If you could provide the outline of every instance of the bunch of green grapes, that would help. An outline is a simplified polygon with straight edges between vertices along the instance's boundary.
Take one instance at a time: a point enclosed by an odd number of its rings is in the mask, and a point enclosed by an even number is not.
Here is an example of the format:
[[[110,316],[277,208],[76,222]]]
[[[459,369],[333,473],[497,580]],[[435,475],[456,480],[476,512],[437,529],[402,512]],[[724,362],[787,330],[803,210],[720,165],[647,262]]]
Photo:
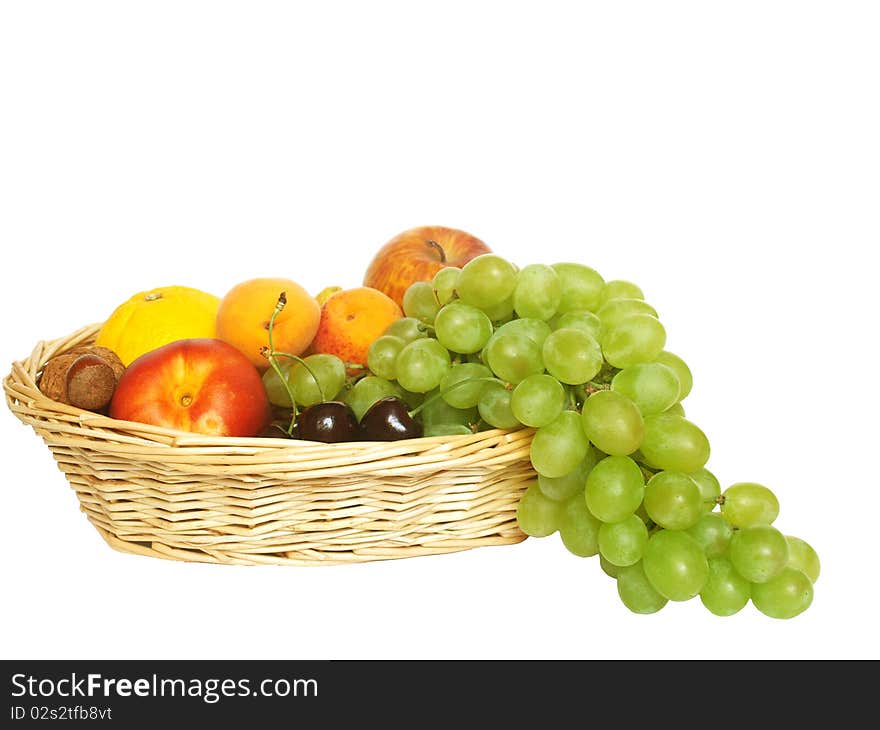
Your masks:
[[[791,618],[810,606],[820,562],[812,546],[773,527],[780,506],[772,491],[757,483],[737,483],[722,491],[719,481],[706,467],[711,449],[705,433],[685,416],[682,402],[692,389],[692,372],[682,359],[666,349],[666,329],[638,286],[628,281],[607,281],[595,270],[579,263],[533,264],[520,268],[496,254],[484,254],[460,268],[443,268],[431,282],[413,283],[402,300],[405,316],[370,348],[368,364],[373,376],[402,396],[424,395],[421,411],[426,435],[466,433],[485,428],[535,428],[529,455],[538,479],[525,490],[517,509],[518,525],[528,536],[543,537],[558,533],[566,549],[581,557],[598,556],[603,570],[615,579],[622,603],[635,613],[655,613],[668,602],[699,598],[712,614],[732,615],[751,602],[768,617]]]

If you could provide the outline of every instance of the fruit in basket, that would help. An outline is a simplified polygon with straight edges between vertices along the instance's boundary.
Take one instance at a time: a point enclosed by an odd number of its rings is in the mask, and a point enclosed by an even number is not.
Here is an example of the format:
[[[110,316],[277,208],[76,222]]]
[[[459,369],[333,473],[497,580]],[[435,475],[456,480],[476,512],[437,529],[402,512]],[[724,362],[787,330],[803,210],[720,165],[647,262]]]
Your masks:
[[[382,335],[393,322],[403,317],[403,312],[395,302],[381,291],[367,286],[337,291],[326,300],[320,312],[320,321],[311,344],[314,352],[335,355],[350,365],[366,366],[368,350],[372,342]]]
[[[368,265],[363,282],[367,286],[379,289],[392,298],[399,306],[403,308],[403,295],[412,283],[420,281],[431,281],[437,272],[446,267],[461,267],[480,254],[490,253],[491,249],[482,240],[460,229],[438,226],[419,226],[399,233],[380,248]]]
[[[312,405],[303,410],[297,417],[297,438],[304,440],[333,443],[359,440],[360,432],[359,425],[351,408],[345,403],[338,401],[328,401]]]
[[[113,350],[126,366],[141,355],[175,340],[190,338],[213,338],[216,334],[216,317],[220,301],[215,295],[194,288],[182,286],[167,286],[139,292],[115,308],[97,333],[95,344]]]
[[[290,409],[294,401],[297,406],[308,406],[325,401],[335,400],[346,383],[346,367],[342,360],[333,355],[319,353],[296,359],[280,358],[278,369],[271,367],[263,374],[263,382],[271,405]]]
[[[272,346],[275,350],[299,356],[308,348],[317,331],[321,313],[321,306],[301,285],[287,278],[259,277],[240,282],[227,292],[220,302],[216,315],[216,336],[244,353],[255,367],[263,373],[270,365],[262,350],[270,345],[268,329],[269,321],[281,294],[285,294],[287,303],[274,322]]]
[[[342,290],[343,287],[336,285],[332,285],[324,288],[317,294],[315,298],[319,305],[322,306],[327,300],[331,296],[337,292]]]
[[[146,353],[132,362],[120,380],[110,404],[109,414],[113,418],[215,436],[251,437],[261,432],[270,423],[271,411],[259,372],[244,354],[234,347],[218,339],[206,338],[191,338],[172,342]]]
[[[363,437],[367,440],[387,441],[421,437],[423,433],[422,425],[411,415],[405,402],[396,397],[391,396],[382,399],[373,404],[362,417],[360,425]]]

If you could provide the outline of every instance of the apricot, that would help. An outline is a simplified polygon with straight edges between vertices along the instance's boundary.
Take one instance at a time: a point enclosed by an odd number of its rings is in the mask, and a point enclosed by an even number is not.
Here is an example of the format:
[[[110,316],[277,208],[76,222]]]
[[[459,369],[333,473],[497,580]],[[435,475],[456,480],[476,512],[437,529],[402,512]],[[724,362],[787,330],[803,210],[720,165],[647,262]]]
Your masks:
[[[395,301],[379,290],[369,287],[357,287],[336,292],[325,301],[321,309],[320,320],[311,348],[313,352],[333,354],[347,363],[367,366],[367,353],[372,342],[383,334],[391,323],[403,317],[403,312]]]
[[[270,363],[262,352],[262,348],[269,346],[269,323],[281,294],[285,293],[286,303],[274,320],[272,344],[275,350],[300,356],[310,345],[317,331],[321,316],[320,304],[303,287],[290,279],[265,277],[246,280],[234,286],[221,300],[216,317],[216,336],[241,351],[261,371],[265,371]]]

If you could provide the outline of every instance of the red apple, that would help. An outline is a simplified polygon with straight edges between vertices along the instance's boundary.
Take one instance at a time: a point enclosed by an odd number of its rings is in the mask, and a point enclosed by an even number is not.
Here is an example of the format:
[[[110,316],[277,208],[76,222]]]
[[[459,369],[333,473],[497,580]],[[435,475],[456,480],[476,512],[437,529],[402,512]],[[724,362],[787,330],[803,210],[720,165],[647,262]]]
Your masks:
[[[133,361],[120,378],[110,405],[109,415],[114,418],[216,436],[252,437],[261,432],[271,419],[271,410],[260,374],[250,360],[236,348],[218,339],[193,338],[174,341],[144,354]]]
[[[439,226],[421,226],[404,231],[387,242],[376,254],[367,268],[363,284],[380,290],[397,302],[402,307],[403,294],[413,282],[431,280],[437,271],[448,266],[461,267],[476,256],[491,252],[490,248],[481,240],[461,230]]]

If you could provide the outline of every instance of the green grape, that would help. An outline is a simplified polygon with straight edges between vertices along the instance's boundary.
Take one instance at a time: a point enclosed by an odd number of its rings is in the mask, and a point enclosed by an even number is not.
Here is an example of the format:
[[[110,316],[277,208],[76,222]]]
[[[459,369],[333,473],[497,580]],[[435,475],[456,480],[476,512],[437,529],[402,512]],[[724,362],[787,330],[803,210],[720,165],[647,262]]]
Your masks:
[[[489,339],[493,330],[492,323],[488,316],[481,310],[469,305],[456,302],[441,308],[437,314],[434,321],[436,339],[446,348],[451,351],[464,354],[475,353],[482,349]]]
[[[641,560],[646,545],[648,541],[648,531],[643,521],[634,513],[619,522],[613,523],[601,523],[598,533],[599,550],[603,557],[611,563],[621,567],[633,565]]]
[[[416,393],[402,389],[398,384],[399,393],[396,395],[403,400],[408,408],[413,409],[417,408],[423,404],[427,394],[421,393]]]
[[[544,342],[551,333],[551,326],[545,321],[532,318],[518,318],[505,323],[497,328],[492,335],[486,345],[486,348],[490,347],[494,340],[503,335],[516,333],[525,335],[534,341],[539,347],[543,347]]]
[[[775,528],[765,525],[757,525],[736,530],[729,543],[728,556],[735,569],[747,580],[753,583],[763,583],[778,575],[785,567],[789,559],[788,544],[784,535]]]
[[[688,475],[699,485],[701,491],[703,503],[703,508],[705,512],[712,512],[717,504],[717,499],[721,493],[721,487],[717,478],[708,469],[702,468]]]
[[[667,366],[654,362],[632,365],[621,370],[612,378],[611,389],[626,396],[636,404],[643,416],[664,412],[675,404],[679,399],[680,385],[676,374]]]
[[[511,408],[515,417],[526,426],[535,427],[541,427],[550,423],[557,418],[564,408],[566,395],[563,386],[553,377],[543,374],[529,375],[517,385],[513,391],[511,398]]]
[[[598,307],[604,287],[604,281],[600,274],[592,268],[576,263],[562,262],[551,265],[559,276],[561,292],[561,299],[556,312],[563,313],[574,310],[584,310],[595,311]]]
[[[542,373],[544,370],[541,349],[534,340],[522,333],[513,332],[504,334],[492,339],[483,350],[483,357],[485,362],[500,379],[515,385],[530,375]]]
[[[601,340],[602,350],[608,363],[617,368],[625,368],[632,365],[653,361],[662,350],[666,342],[666,330],[657,318],[647,314],[635,314],[623,318],[611,325],[604,325]]]
[[[693,382],[692,374],[687,364],[678,356],[668,351],[662,350],[655,359],[655,362],[665,365],[673,370],[678,377],[680,388],[679,401],[683,400],[690,392],[692,388]]]
[[[398,398],[402,395],[400,387],[396,383],[371,375],[359,379],[352,388],[341,399],[350,406],[359,421],[371,405],[383,398],[393,396]]]
[[[582,557],[590,557],[595,555],[599,552],[598,535],[601,523],[588,511],[581,496],[577,495],[563,503],[559,525],[559,533],[564,546],[573,554]]]
[[[656,474],[649,480],[645,488],[644,505],[649,517],[657,524],[666,529],[673,530],[684,530],[695,525],[704,513],[701,492],[698,484],[685,473],[665,471]]]
[[[533,264],[525,266],[519,273],[513,296],[514,309],[518,316],[547,320],[555,314],[561,300],[562,294],[559,276],[552,267],[542,264]]]
[[[465,435],[472,435],[473,431],[468,426],[458,423],[438,423],[423,426],[423,436],[427,437],[438,436]]]
[[[265,371],[262,377],[263,384],[269,401],[272,405],[284,408],[292,408],[292,403],[287,388],[285,384],[289,376],[289,372],[294,361],[288,360],[282,360],[279,365],[282,375],[279,375],[275,368],[271,367]]]
[[[591,445],[587,452],[587,456],[571,471],[559,477],[549,477],[542,475],[538,475],[538,483],[541,490],[548,498],[558,501],[564,501],[576,496],[583,501],[583,497],[587,475],[598,461],[598,453]]]
[[[700,593],[700,597],[703,604],[710,612],[718,616],[730,616],[741,610],[748,602],[751,595],[751,585],[747,580],[737,573],[730,561],[723,557],[711,557],[708,561],[709,573],[708,578]]]
[[[640,298],[617,298],[607,302],[600,307],[596,313],[604,330],[616,325],[622,319],[635,314],[646,314],[658,318],[656,310],[649,304]]]
[[[648,514],[644,506],[644,501],[637,509],[635,512],[636,516],[638,516],[646,526],[649,530],[656,525],[655,524]]]
[[[469,408],[477,406],[484,389],[488,383],[486,379],[493,377],[490,369],[484,365],[477,363],[460,363],[452,366],[440,383],[440,391],[444,400],[455,408]]]
[[[624,569],[617,566],[609,562],[599,553],[599,561],[601,569],[610,577],[616,579],[618,576]]]
[[[511,263],[496,254],[482,254],[467,262],[461,271],[456,284],[456,289],[462,302],[483,309],[502,304],[513,295],[517,280],[517,271]]]
[[[456,267],[445,267],[436,272],[432,280],[432,284],[438,301],[441,306],[447,304],[454,298],[455,290],[460,273],[460,268]]]
[[[550,326],[555,330],[567,328],[581,330],[598,341],[601,330],[601,322],[595,314],[586,310],[571,310],[555,317],[550,320]]]
[[[499,383],[487,383],[477,405],[480,412],[480,417],[487,423],[495,428],[515,428],[522,425],[513,414],[510,405],[511,392]]]
[[[325,400],[333,400],[344,387],[346,379],[346,370],[344,362],[333,354],[314,354],[303,358],[305,365],[299,360],[284,357],[279,364],[283,379],[274,368],[267,369],[263,375],[263,382],[270,403],[279,407],[288,408],[292,405],[285,381],[289,384],[298,407],[307,407]]]
[[[680,416],[664,413],[644,417],[644,435],[639,448],[647,463],[651,466],[664,470],[692,473],[704,467],[710,455],[710,446],[705,434],[695,424]]]
[[[446,425],[462,425],[468,428],[479,420],[476,407],[459,408],[449,404],[443,397],[436,397],[442,392],[438,389],[426,394],[424,404],[417,413],[424,427]]]
[[[479,414],[483,421],[495,428],[506,429],[513,429],[522,426],[514,415],[511,408],[511,398],[512,392],[499,383],[489,383],[485,385],[478,404]]]
[[[634,513],[643,500],[645,487],[643,474],[637,463],[626,456],[608,456],[597,463],[587,476],[585,488],[585,502],[590,511],[602,522],[620,522]]]
[[[399,353],[396,366],[397,372],[397,380],[404,389],[413,392],[424,393],[437,388],[444,377],[451,367],[451,361],[449,353],[438,341],[428,338],[413,341],[405,346]]]
[[[401,317],[393,322],[388,326],[383,334],[398,337],[408,344],[414,340],[427,337],[425,325],[417,319],[413,317]]]
[[[593,337],[580,330],[567,328],[554,330],[545,340],[542,349],[543,362],[549,372],[562,383],[574,385],[589,381],[598,374],[604,364],[601,348]]]
[[[703,549],[708,558],[716,558],[725,554],[733,534],[733,527],[718,513],[708,513],[704,512],[695,524],[686,530],[692,536]]]
[[[509,321],[513,317],[514,313],[513,297],[511,296],[499,303],[494,305],[481,307],[480,308],[489,318],[494,325],[500,325]]]
[[[600,450],[611,455],[627,455],[639,449],[644,435],[644,421],[636,405],[626,397],[612,390],[595,392],[587,398],[582,409],[582,426],[589,440]]]
[[[613,299],[635,299],[639,300],[644,299],[644,295],[641,289],[635,284],[631,282],[623,280],[612,280],[606,282],[601,294],[600,307]]]
[[[410,285],[405,292],[402,301],[404,314],[427,324],[432,324],[440,306],[431,283],[424,281],[418,281]]]
[[[530,456],[533,467],[538,474],[553,477],[563,476],[574,469],[586,457],[589,445],[580,423],[580,417],[575,411],[563,411],[553,422],[536,430],[532,438],[530,449]]]
[[[779,503],[773,492],[766,487],[756,483],[744,482],[735,484],[727,488],[722,495],[721,512],[728,521],[735,527],[744,527],[756,525],[768,525],[773,523],[779,513]]]
[[[672,415],[677,415],[682,417],[686,416],[685,410],[680,402],[674,404],[663,412]]]
[[[813,584],[817,581],[820,573],[820,562],[819,557],[815,550],[805,541],[799,538],[791,536],[786,537],[789,548],[789,559],[788,566],[804,573],[810,580]]]
[[[692,598],[700,593],[706,583],[709,573],[708,561],[699,544],[685,532],[662,530],[651,536],[645,549],[643,559],[644,571],[649,581],[660,594],[672,601],[683,601]]]
[[[382,378],[390,380],[396,379],[396,363],[399,353],[407,343],[402,338],[392,335],[383,335],[372,342],[367,352],[367,365],[372,373]]]
[[[813,598],[813,585],[809,578],[801,571],[786,567],[778,574],[767,581],[753,584],[751,590],[752,602],[759,611],[771,618],[784,619],[793,618],[805,610],[811,605]]]
[[[289,370],[288,379],[297,404],[306,407],[324,401],[334,400],[345,385],[346,379],[346,365],[337,355],[319,353],[306,356],[302,362],[295,362]]]
[[[559,528],[562,511],[562,505],[543,496],[538,488],[537,483],[531,483],[520,498],[517,508],[517,520],[519,528],[528,535],[535,537],[545,537],[551,535]]]
[[[630,566],[615,569],[615,573],[617,580],[618,595],[625,606],[631,611],[637,614],[653,614],[662,609],[667,603],[668,599],[657,591],[646,576],[643,563],[641,561]]]

